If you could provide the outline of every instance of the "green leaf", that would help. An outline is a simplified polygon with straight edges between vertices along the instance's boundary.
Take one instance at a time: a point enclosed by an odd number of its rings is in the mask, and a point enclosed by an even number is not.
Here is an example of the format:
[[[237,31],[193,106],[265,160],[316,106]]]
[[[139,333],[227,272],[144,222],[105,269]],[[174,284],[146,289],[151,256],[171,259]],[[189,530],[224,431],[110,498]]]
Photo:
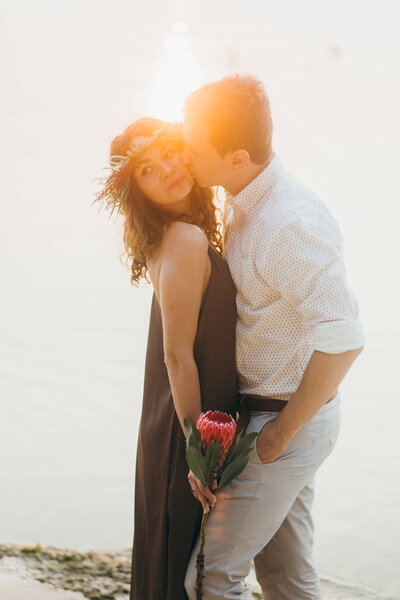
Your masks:
[[[193,426],[192,422],[189,419],[185,418],[184,419],[184,424],[188,437],[189,435],[191,430]]]
[[[235,439],[234,446],[236,448],[243,434],[244,429],[243,431],[242,429],[242,431],[240,431],[237,435]]]
[[[186,439],[186,450],[188,451],[190,446],[189,442],[191,433],[193,428],[193,424],[192,423],[189,419],[185,418],[184,419],[184,424],[186,431],[187,434]]]
[[[212,440],[207,449],[207,453],[206,454],[205,459],[210,475],[214,472],[217,466],[221,456],[221,450],[219,445],[216,440]]]
[[[189,420],[185,418],[184,421],[184,425],[187,433],[186,444],[186,451],[191,447],[196,447],[201,453],[201,438],[200,433],[197,429],[195,425]]]
[[[189,441],[190,445],[196,447],[201,453],[201,446],[202,448],[201,440],[201,436],[195,425],[194,424],[192,430],[191,435]]]
[[[241,438],[239,442],[237,447],[246,448],[250,448],[253,441],[257,438],[258,434],[258,432],[252,432],[254,433],[247,434],[242,437]]]
[[[224,487],[239,475],[244,469],[248,463],[249,458],[251,451],[250,447],[248,450],[244,452],[226,467],[222,473],[221,477],[218,484],[218,490]]]
[[[252,444],[255,439],[259,434],[255,431],[254,433],[248,434],[240,438],[236,446],[233,450],[228,456],[224,463],[224,467],[227,466],[235,460],[239,456],[244,452],[252,448]]]
[[[243,429],[236,437],[227,454],[224,462],[226,463],[230,462],[230,458],[232,454],[237,447],[239,443],[243,433]]]
[[[192,446],[186,451],[186,460],[189,467],[197,478],[203,483],[201,484],[208,485],[209,473],[207,465],[204,457],[201,452],[196,447]]]

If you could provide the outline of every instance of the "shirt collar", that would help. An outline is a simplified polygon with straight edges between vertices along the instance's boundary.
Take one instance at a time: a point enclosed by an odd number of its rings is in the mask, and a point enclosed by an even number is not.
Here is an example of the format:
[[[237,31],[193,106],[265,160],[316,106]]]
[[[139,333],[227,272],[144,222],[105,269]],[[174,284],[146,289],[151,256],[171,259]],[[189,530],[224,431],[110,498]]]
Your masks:
[[[243,189],[238,194],[234,195],[230,194],[226,189],[226,200],[233,208],[238,207],[244,212],[247,213],[260,201],[262,197],[266,195],[276,181],[279,175],[284,169],[283,164],[276,154],[273,159],[264,170]]]

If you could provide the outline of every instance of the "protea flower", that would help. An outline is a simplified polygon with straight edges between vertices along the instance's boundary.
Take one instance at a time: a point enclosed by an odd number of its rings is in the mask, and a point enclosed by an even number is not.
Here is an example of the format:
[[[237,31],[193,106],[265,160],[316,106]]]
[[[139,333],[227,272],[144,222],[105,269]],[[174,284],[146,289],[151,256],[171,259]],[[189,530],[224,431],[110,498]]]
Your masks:
[[[214,493],[226,485],[241,473],[247,464],[251,450],[251,444],[258,433],[252,433],[242,437],[242,431],[236,435],[237,427],[236,422],[229,414],[216,411],[209,411],[201,414],[195,427],[190,421],[185,418],[185,426],[187,434],[186,447],[186,458],[188,465],[196,477],[205,485],[210,486],[216,482],[217,487]],[[200,533],[200,546],[196,562],[197,575],[196,580],[196,600],[201,600],[203,595],[205,529],[209,512],[203,514]]]
[[[203,453],[205,456],[210,443],[214,440],[218,443],[221,451],[221,454],[218,465],[222,465],[235,438],[236,432],[236,423],[231,415],[217,411],[207,411],[206,413],[202,413],[197,422],[196,427],[200,433]]]

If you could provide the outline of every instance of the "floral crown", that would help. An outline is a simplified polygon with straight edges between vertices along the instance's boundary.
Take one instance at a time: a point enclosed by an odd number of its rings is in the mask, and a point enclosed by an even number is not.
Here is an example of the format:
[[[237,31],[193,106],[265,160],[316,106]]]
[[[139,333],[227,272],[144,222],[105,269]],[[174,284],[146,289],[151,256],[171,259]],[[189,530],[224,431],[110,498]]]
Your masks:
[[[115,211],[120,214],[124,214],[125,204],[130,192],[131,184],[130,176],[134,167],[138,162],[143,153],[155,142],[182,141],[182,123],[170,123],[158,129],[151,136],[136,136],[135,142],[124,156],[115,155],[110,158],[109,166],[103,168],[109,171],[109,175],[93,180],[103,187],[96,195],[92,205],[96,202],[107,210],[111,210],[110,217]]]

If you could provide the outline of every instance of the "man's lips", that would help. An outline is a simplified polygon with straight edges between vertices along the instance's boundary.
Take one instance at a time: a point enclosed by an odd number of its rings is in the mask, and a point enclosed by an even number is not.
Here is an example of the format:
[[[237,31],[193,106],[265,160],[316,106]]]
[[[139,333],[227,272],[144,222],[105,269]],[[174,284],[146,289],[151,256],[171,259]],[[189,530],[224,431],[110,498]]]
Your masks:
[[[170,190],[176,187],[177,187],[183,183],[184,179],[184,177],[182,176],[176,179],[169,185],[167,189]]]

